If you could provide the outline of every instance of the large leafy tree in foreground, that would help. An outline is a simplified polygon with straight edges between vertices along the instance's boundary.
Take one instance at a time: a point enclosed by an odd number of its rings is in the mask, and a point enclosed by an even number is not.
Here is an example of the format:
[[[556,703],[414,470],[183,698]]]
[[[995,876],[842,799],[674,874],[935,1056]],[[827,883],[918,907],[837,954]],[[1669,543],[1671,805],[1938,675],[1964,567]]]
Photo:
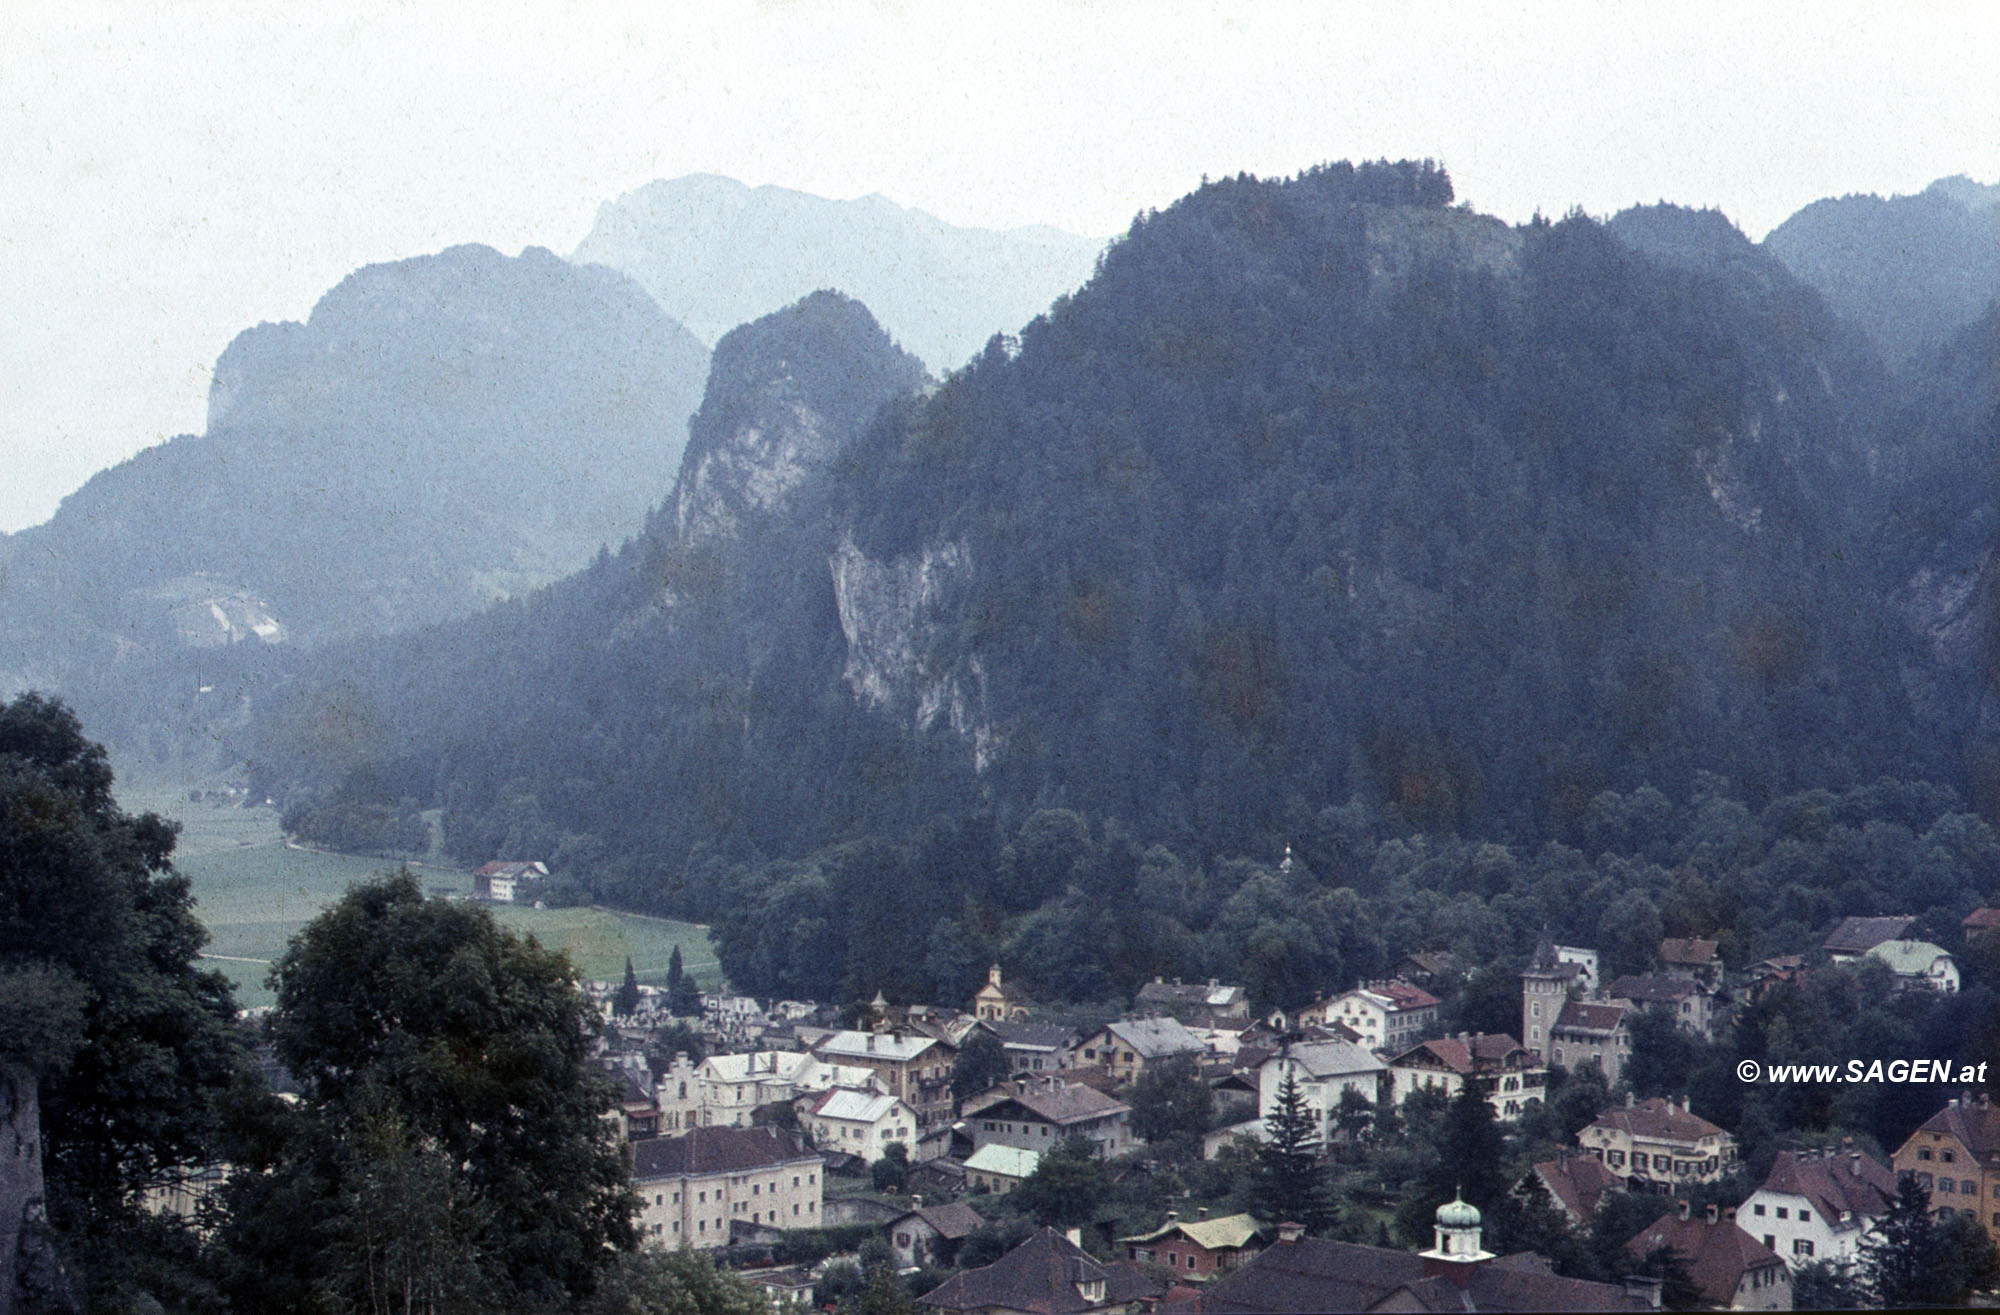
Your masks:
[[[138,1206],[146,1188],[165,1184],[211,1157],[219,1095],[240,1071],[243,1051],[231,1022],[235,1011],[226,979],[196,967],[205,933],[194,916],[188,881],[169,867],[175,828],[154,814],[128,815],[116,805],[106,750],[86,739],[76,718],[59,702],[31,694],[0,706],[0,1096],[10,1122],[39,1107],[49,1223],[86,1296],[133,1286],[162,1286],[161,1227],[146,1227]],[[66,1285],[44,1264],[40,1300]],[[29,1254],[48,1253],[45,1243],[29,1238]],[[0,1282],[15,1282],[12,1266]]]
[[[563,956],[502,929],[484,908],[425,899],[407,872],[357,886],[302,931],[272,972],[279,1000],[271,1031],[279,1055],[300,1082],[303,1098],[294,1112],[267,1111],[264,1164],[239,1181],[229,1247],[239,1263],[232,1285],[245,1303],[260,1309],[318,1310],[327,1300],[368,1310],[565,1309],[593,1289],[607,1266],[636,1241],[624,1166],[604,1118],[611,1090],[586,1064],[592,1015]]]

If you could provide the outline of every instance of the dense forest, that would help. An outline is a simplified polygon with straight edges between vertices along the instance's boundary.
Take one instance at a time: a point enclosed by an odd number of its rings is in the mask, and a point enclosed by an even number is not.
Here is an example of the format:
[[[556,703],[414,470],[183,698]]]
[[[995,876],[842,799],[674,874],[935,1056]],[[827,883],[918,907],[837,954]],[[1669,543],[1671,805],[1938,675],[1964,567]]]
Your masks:
[[[856,302],[824,293],[722,340],[674,491],[637,538],[572,579],[472,620],[382,645],[335,650],[264,704],[254,749],[260,786],[329,826],[442,806],[446,844],[464,860],[544,858],[573,896],[720,920],[731,975],[757,991],[941,993],[996,950],[1074,997],[1120,992],[1151,972],[1248,971],[1267,1001],[1379,969],[1423,928],[1489,958],[1547,919],[1609,944],[1660,917],[1691,933],[1730,927],[1756,955],[1783,949],[1838,912],[1949,910],[1978,894],[1979,863],[1936,877],[1948,832],[1994,817],[1990,667],[1996,335],[1989,316],[1906,369],[1719,214],[1661,207],[1511,227],[1463,208],[1434,164],[1330,165],[1288,180],[1224,179],[1134,223],[1085,288],[933,387]],[[1642,844],[1597,834],[1606,800],[1656,800],[1672,819]],[[1738,894],[1753,871],[1766,900],[1672,917],[1689,881]],[[1836,799],[1839,820],[1801,840],[1772,811]],[[1416,895],[1465,903],[1462,928]],[[1729,841],[1691,838],[1740,814]],[[1292,876],[1271,875],[1287,844],[1300,856]],[[1434,874],[1395,896],[1402,866]]]

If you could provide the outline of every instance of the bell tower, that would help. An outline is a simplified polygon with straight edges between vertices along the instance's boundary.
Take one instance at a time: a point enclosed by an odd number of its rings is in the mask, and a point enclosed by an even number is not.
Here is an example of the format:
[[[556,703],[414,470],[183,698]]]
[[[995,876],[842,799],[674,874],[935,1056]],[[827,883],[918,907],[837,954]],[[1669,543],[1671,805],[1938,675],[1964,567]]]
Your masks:
[[[1545,929],[1528,967],[1522,974],[1522,1020],[1521,1041],[1524,1047],[1545,1062],[1552,1062],[1550,1041],[1551,1031],[1566,999],[1574,968],[1559,961],[1555,948]]]

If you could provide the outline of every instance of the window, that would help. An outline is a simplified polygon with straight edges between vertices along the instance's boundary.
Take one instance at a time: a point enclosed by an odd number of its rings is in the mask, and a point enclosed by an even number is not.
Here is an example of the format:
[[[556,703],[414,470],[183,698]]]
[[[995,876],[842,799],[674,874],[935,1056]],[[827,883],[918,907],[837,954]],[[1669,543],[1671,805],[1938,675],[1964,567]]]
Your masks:
[[[1763,1235],[1763,1243],[1767,1249],[1775,1250],[1775,1235]]]
[[[1802,1222],[1811,1222],[1812,1217],[1810,1211],[1805,1209],[1798,1210],[1798,1219]]]
[[[761,1185],[753,1184],[752,1186],[753,1196],[761,1195]]]
[[[1653,1166],[1656,1170],[1664,1172],[1669,1168],[1670,1157],[1666,1155],[1653,1155]]]
[[[1919,1161],[1929,1161],[1933,1159],[1932,1151],[1928,1148],[1919,1148],[1917,1153]]]
[[[797,1175],[793,1175],[793,1185],[795,1189],[800,1186],[800,1177]]]
[[[1195,1256],[1191,1254],[1186,1257],[1186,1268],[1191,1271],[1196,1270],[1197,1261]]]
[[[1814,1255],[1814,1243],[1807,1239],[1794,1239],[1793,1248],[1795,1256],[1810,1257]]]
[[[799,1215],[800,1211],[800,1207],[796,1202],[792,1206],[792,1214],[795,1216]]]
[[[1953,1150],[1949,1149],[1941,1149],[1939,1153],[1940,1160],[1945,1163],[1951,1163],[1955,1162],[1955,1154]]]
[[[1790,1216],[1787,1208],[1781,1206],[1776,1208],[1775,1213],[1778,1219],[1786,1219]]]
[[[1755,1216],[1762,1217],[1766,1215],[1766,1205],[1759,1203],[1754,1206],[1753,1212]]]
[[[1940,1176],[1936,1181],[1936,1191],[1940,1194],[1953,1194],[1956,1190],[1955,1180]]]
[[[1927,1190],[1931,1189],[1933,1185],[1932,1180],[1932,1175],[1920,1172],[1914,1175],[1919,1186]]]
[[[1971,1180],[1962,1180],[1960,1184],[1960,1190],[1962,1194],[1976,1196],[1978,1191],[1977,1184]]]

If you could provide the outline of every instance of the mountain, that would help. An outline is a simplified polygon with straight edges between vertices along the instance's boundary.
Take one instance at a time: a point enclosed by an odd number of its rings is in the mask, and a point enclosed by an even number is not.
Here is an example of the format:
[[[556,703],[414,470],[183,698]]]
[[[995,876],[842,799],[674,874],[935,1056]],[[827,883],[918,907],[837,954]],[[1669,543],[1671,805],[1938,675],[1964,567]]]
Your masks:
[[[1939,469],[1933,453],[1978,449],[1972,412],[1909,431],[1914,394],[1820,298],[1718,216],[1668,209],[1513,227],[1453,205],[1449,178],[1428,164],[1330,165],[1287,180],[1224,179],[1133,225],[1085,286],[934,389],[915,393],[838,299],[724,340],[674,493],[636,544],[533,600],[419,639],[298,694],[260,729],[260,781],[276,792],[370,791],[442,804],[448,841],[463,857],[549,857],[578,891],[646,908],[717,913],[728,863],[916,834],[977,815],[1009,834],[1053,808],[1194,854],[1270,852],[1352,804],[1408,827],[1536,843],[1573,834],[1601,792],[1652,783],[1683,796],[1721,775],[1750,799],[1887,775],[1968,781],[1965,711],[1979,677],[1943,667],[1897,592],[1936,541],[1896,503]],[[373,727],[369,745],[314,752],[325,727]],[[787,323],[841,346],[815,356]]]
[[[962,364],[995,333],[1011,333],[1086,279],[1104,243],[1043,226],[997,231],[958,227],[876,196],[841,202],[769,185],[755,188],[712,174],[654,182],[605,205],[571,259],[617,268],[639,282],[669,314],[712,343],[730,329],[825,288],[835,288],[866,303],[903,346],[940,371]]]
[[[244,650],[393,632],[462,615],[566,575],[633,533],[670,484],[707,362],[707,351],[629,280],[609,269],[577,267],[535,247],[511,259],[482,246],[459,246],[432,256],[363,268],[321,299],[306,323],[262,324],[239,335],[217,362],[206,433],[176,437],[92,478],[47,523],[1,540],[0,687],[47,687],[77,700],[103,734],[132,748],[136,717],[164,679],[188,690],[257,661]]]
[[[1767,235],[1764,245],[1837,311],[1865,329],[1894,363],[1905,364],[1944,345],[1953,334],[1976,321],[2000,293],[2000,185],[1982,185],[1959,176],[1936,181],[1919,194],[1904,196],[1855,195],[1812,202]]]

